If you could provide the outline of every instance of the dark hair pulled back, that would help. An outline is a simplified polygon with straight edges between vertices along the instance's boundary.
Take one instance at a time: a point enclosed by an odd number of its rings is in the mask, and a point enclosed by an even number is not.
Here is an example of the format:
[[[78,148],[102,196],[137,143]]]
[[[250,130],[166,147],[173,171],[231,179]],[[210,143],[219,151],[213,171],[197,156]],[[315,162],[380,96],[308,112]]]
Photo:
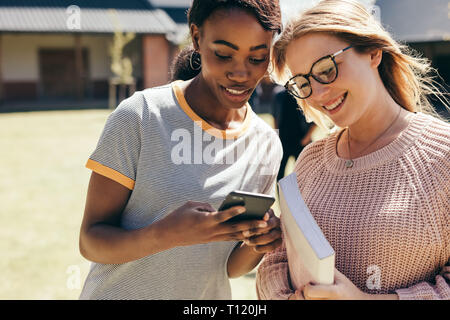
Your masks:
[[[193,24],[200,28],[204,23],[216,10],[223,9],[231,9],[236,8],[245,10],[251,14],[253,14],[264,29],[276,33],[280,33],[282,29],[281,13],[278,0],[194,0],[187,13],[189,27]],[[194,50],[193,46],[187,46],[180,52],[173,62],[170,70],[171,76],[171,81],[178,80],[188,80],[193,78],[200,73],[200,69],[196,70],[192,69],[190,62],[191,55]]]

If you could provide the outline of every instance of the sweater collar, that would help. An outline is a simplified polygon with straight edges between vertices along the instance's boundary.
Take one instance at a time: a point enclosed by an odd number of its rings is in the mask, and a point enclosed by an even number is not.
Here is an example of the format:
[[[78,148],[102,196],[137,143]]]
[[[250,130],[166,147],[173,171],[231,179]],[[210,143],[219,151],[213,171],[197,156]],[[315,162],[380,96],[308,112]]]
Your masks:
[[[336,148],[337,139],[344,129],[334,133],[326,141],[324,151],[325,166],[332,172],[339,174],[343,174],[354,173],[370,169],[384,164],[399,158],[410,146],[414,144],[417,138],[428,124],[432,121],[432,118],[422,113],[416,113],[411,118],[407,127],[401,132],[397,138],[387,145],[380,149],[371,153],[352,160],[354,161],[353,167],[349,168],[345,166],[346,159],[341,158],[337,155]]]

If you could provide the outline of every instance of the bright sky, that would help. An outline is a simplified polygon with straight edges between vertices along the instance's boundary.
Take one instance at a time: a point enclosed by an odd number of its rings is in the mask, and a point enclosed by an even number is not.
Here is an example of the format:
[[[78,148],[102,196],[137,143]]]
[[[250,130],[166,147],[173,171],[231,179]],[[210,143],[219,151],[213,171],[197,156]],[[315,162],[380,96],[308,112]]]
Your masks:
[[[281,5],[283,23],[285,23],[291,18],[299,12],[308,8],[312,6],[316,3],[320,1],[318,0],[280,0],[280,7]],[[358,0],[362,3],[367,7],[371,7],[375,2],[375,0]]]
[[[300,11],[309,8],[320,0],[280,0],[281,7],[283,16],[283,24],[294,15]],[[192,0],[148,0],[153,4],[157,6],[174,7],[189,7]],[[375,0],[358,0],[367,6],[372,6],[375,2]]]
[[[189,7],[191,3],[191,0],[150,0],[150,2],[156,6],[169,7]]]

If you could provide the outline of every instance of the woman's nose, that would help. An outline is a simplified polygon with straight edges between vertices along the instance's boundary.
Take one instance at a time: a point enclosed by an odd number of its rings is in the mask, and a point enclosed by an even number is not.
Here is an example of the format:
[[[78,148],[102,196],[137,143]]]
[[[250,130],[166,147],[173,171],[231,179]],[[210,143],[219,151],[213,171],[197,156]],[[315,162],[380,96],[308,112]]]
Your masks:
[[[237,82],[244,82],[248,80],[250,75],[249,71],[245,65],[241,64],[240,65],[236,65],[232,70],[228,72],[227,76],[229,80]]]
[[[330,85],[328,84],[324,84],[320,83],[313,78],[311,76],[310,81],[310,83],[312,91],[312,93],[310,97],[309,98],[314,100],[323,102],[324,98],[326,98],[330,91]]]

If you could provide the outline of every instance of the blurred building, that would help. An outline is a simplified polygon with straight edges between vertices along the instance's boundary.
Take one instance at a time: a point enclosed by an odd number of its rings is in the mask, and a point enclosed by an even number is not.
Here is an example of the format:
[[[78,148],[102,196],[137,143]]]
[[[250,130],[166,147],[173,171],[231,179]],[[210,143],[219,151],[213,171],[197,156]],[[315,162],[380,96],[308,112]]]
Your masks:
[[[193,0],[149,0],[153,6],[165,11],[172,19],[176,24],[176,32],[171,34],[169,38],[173,43],[177,44],[182,45],[186,44],[189,40],[189,29],[187,19],[187,12]]]
[[[407,44],[421,53],[426,57],[431,60],[433,67],[437,69],[442,79],[440,83],[449,90],[450,76],[450,2],[447,0],[377,0],[375,5],[379,7],[382,25],[392,34],[396,40]],[[450,120],[450,114],[446,111],[440,102],[436,100],[434,104],[438,112],[442,113],[446,117]]]
[[[110,67],[111,61],[109,50],[118,21],[122,32],[134,32],[137,36],[124,48],[124,55],[129,57],[133,64],[133,75],[137,82],[137,90],[166,83],[168,79],[170,61],[178,48],[176,41],[177,25],[165,10],[160,9],[147,0],[0,0],[0,101],[11,102],[22,100],[33,101],[71,100],[84,101],[95,99],[108,99],[108,81],[113,75]]]

